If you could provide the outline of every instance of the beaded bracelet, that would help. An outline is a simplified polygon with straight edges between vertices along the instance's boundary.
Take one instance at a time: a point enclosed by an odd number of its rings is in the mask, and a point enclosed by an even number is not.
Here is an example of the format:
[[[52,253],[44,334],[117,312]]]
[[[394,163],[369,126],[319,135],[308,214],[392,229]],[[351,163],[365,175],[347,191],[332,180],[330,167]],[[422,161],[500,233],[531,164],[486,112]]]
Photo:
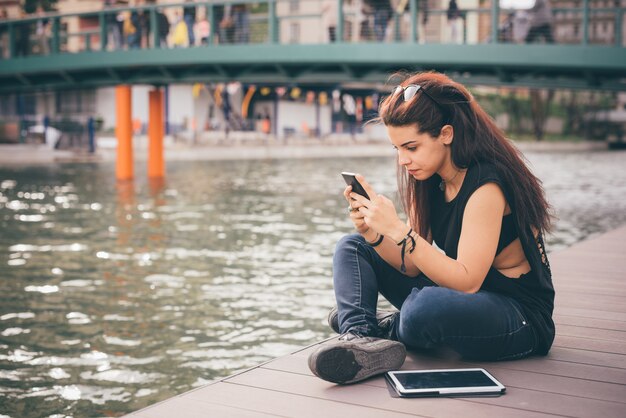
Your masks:
[[[372,242],[370,242],[366,240],[367,244],[371,246],[371,247],[375,247],[379,245],[383,242],[384,238],[384,235],[377,233],[377,237],[376,241]]]

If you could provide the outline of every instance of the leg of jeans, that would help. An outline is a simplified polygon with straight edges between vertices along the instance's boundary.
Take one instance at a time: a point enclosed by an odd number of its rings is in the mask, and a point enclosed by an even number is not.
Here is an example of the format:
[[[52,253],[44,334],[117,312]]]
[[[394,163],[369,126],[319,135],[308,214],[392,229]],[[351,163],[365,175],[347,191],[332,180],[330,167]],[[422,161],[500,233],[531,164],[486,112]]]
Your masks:
[[[537,27],[531,27],[525,39],[526,44],[527,43],[531,43],[534,42],[538,34],[538,30]]]
[[[545,24],[544,27],[543,32],[546,43],[554,43],[553,33],[552,32],[552,28],[550,24]]]
[[[184,21],[185,21],[187,27],[188,35],[189,46],[194,46],[195,44],[194,23],[194,18],[188,15],[184,17]]]
[[[377,336],[379,332],[376,317],[377,300],[379,292],[399,309],[414,287],[422,287],[433,283],[424,278],[411,278],[403,274],[384,261],[371,246],[367,245],[363,237],[357,234],[352,234],[344,237],[338,242],[333,260],[333,269],[334,287],[337,303],[340,332],[344,333],[350,330],[366,335]]]
[[[535,343],[535,337],[531,326],[523,315],[520,305],[511,298],[495,293],[485,291],[469,294],[442,287],[429,287],[421,289],[414,289],[401,308],[400,320],[396,322],[396,332],[399,340],[409,346],[417,348],[428,348],[446,344],[465,358],[484,360],[500,360],[524,357],[532,353]]]

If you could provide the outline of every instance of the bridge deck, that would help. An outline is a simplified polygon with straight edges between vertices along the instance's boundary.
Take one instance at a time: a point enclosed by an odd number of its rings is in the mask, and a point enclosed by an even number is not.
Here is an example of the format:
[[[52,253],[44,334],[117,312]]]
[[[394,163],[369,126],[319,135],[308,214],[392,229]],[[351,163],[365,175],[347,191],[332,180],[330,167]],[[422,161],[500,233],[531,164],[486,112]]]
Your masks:
[[[380,416],[469,417],[497,416],[502,417],[530,417],[550,415],[577,417],[601,416],[608,417],[623,416],[626,406],[626,284],[623,277],[626,267],[626,226],[578,244],[551,256],[557,297],[555,312],[558,336],[548,357],[496,363],[470,363],[448,353],[409,355],[402,369],[433,368],[485,367],[507,386],[507,394],[498,398],[432,399],[400,399],[390,397],[382,376],[358,384],[340,387],[323,381],[311,375],[306,363],[307,357],[317,344],[131,414],[138,418],[164,417],[177,415],[189,417],[219,416],[240,417],[285,416],[312,417]]]

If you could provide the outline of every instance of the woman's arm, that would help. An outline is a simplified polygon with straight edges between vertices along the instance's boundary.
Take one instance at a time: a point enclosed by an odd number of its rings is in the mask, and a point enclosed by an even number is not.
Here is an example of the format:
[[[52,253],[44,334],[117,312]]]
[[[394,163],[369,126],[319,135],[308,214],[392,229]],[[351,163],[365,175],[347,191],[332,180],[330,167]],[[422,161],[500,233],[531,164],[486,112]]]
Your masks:
[[[408,271],[410,263],[436,283],[441,286],[473,294],[479,290],[490,267],[493,263],[499,238],[502,218],[506,205],[504,195],[499,186],[493,182],[482,186],[472,194],[465,208],[461,232],[456,259],[452,259],[432,246],[430,242],[413,232],[413,236],[417,237],[415,249],[409,254],[410,242],[405,253],[405,262]],[[374,196],[371,202],[363,202],[364,208],[360,209],[368,226],[395,242],[400,242],[409,231],[409,227],[399,220],[390,201],[382,196]],[[401,248],[396,245],[395,251],[399,259]],[[389,251],[394,251],[389,245]]]
[[[388,218],[405,225],[398,217],[392,202],[383,196],[376,194],[372,188],[361,175],[357,175],[357,179],[366,191],[371,200],[366,199],[351,192],[351,187],[349,186],[344,190],[344,195],[352,207],[356,209],[372,207],[372,200],[376,200],[388,210],[392,212]],[[400,248],[393,239],[385,237],[381,243],[375,247],[376,252],[389,264],[401,272],[402,261]],[[380,232],[365,222],[365,215],[359,210],[355,212],[351,212],[350,217],[354,224],[356,229],[369,243],[376,243],[380,237]],[[422,273],[413,262],[405,257],[404,263],[406,269],[404,274],[410,277],[414,277]],[[428,242],[432,243],[432,239],[430,235],[426,238]],[[412,228],[409,220],[406,224],[407,228]]]
[[[402,248],[396,244],[391,238],[385,237],[382,243],[375,247],[376,252],[389,264],[399,271],[401,271],[401,265],[402,263],[400,249]],[[405,257],[405,266],[406,270],[404,274],[410,277],[415,277],[421,273],[420,269],[415,265],[412,259]],[[366,240],[373,243],[378,237],[377,233],[370,229],[367,234],[363,235]],[[432,238],[430,236],[426,239],[432,243]],[[408,221],[407,225],[412,228]]]
[[[438,285],[473,294],[479,290],[495,257],[500,233],[502,219],[506,205],[506,201],[503,193],[499,186],[494,183],[489,183],[482,186],[472,194],[466,206],[463,216],[462,228],[458,246],[457,259],[453,259],[438,251],[425,240],[420,237],[416,240],[416,247],[412,254],[405,254],[425,274]]]

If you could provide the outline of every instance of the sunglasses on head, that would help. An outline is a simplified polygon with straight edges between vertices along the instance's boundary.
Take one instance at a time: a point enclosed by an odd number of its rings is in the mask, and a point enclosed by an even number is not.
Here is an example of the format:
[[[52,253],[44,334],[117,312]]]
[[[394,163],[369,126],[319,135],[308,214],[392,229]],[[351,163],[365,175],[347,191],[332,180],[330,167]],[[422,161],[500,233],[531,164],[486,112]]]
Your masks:
[[[396,95],[403,92],[405,102],[410,101],[420,90],[433,101],[438,105],[440,105],[438,101],[433,98],[426,90],[426,89],[419,85],[415,84],[410,84],[405,86],[399,85],[395,88],[393,95]]]

